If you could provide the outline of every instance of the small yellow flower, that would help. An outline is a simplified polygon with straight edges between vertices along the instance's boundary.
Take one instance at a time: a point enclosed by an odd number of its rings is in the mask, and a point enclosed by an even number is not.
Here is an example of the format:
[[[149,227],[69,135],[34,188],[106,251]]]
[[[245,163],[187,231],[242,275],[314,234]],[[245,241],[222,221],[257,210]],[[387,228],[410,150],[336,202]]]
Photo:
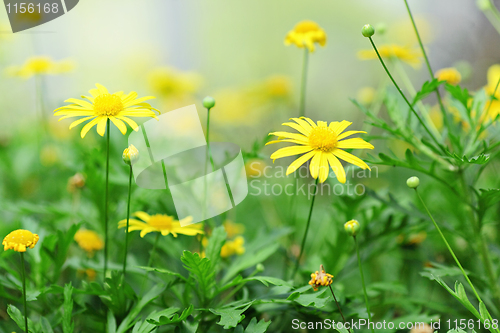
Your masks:
[[[282,98],[287,97],[290,95],[292,88],[292,84],[290,78],[286,76],[282,75],[274,75],[267,78],[264,82],[264,91],[269,97]]]
[[[27,230],[19,229],[10,233],[4,238],[2,243],[5,251],[11,249],[18,252],[25,252],[27,248],[33,248],[37,243],[39,239],[39,236]]]
[[[263,175],[267,166],[265,162],[260,159],[252,159],[245,163],[245,167],[246,175],[249,177],[259,177]]]
[[[124,162],[129,165],[132,165],[138,160],[139,156],[139,152],[135,146],[134,145],[130,145],[129,147],[124,150],[122,157]]]
[[[231,239],[236,236],[239,235],[243,234],[245,230],[245,226],[243,224],[235,223],[229,220],[226,220],[223,224],[225,230],[227,235],[227,238]]]
[[[82,128],[81,135],[83,139],[90,129],[97,125],[97,134],[104,136],[108,119],[125,135],[127,131],[126,123],[136,131],[138,131],[139,127],[136,122],[127,117],[150,117],[158,119],[154,111],[160,113],[157,109],[150,107],[152,106],[144,101],[155,98],[156,97],[150,96],[139,98],[136,92],[131,92],[125,95],[122,91],[110,94],[106,88],[100,84],[96,84],[97,89],[91,89],[89,92],[92,96],[81,96],[88,101],[72,98],[68,99],[64,102],[73,103],[54,110],[54,116],[62,116],[59,121],[67,118],[76,117],[83,117],[73,122],[69,127],[70,129],[86,121],[90,121]]]
[[[300,146],[291,146],[279,149],[271,155],[271,159],[276,159],[300,154],[304,154],[297,159],[287,168],[286,175],[292,173],[309,160],[311,160],[309,167],[311,175],[316,180],[319,176],[319,180],[322,184],[328,177],[330,168],[334,171],[340,183],[346,183],[346,174],[339,158],[349,163],[351,163],[364,169],[370,169],[366,163],[357,157],[341,149],[373,149],[373,146],[360,138],[354,138],[343,140],[348,136],[359,133],[367,133],[363,131],[343,131],[352,123],[344,120],[340,122],[336,121],[329,124],[323,121],[318,121],[317,124],[309,118],[302,117],[300,118],[290,118],[296,122],[291,122],[283,123],[282,125],[288,126],[298,131],[300,133],[276,132],[269,133],[278,137],[278,140],[269,142],[265,145],[275,143],[286,142],[298,144]]]
[[[104,247],[104,243],[100,237],[96,232],[90,230],[86,230],[78,230],[75,235],[74,239],[83,250],[85,250],[90,257],[93,256],[94,252],[100,250]]]
[[[55,61],[47,56],[35,56],[27,59],[23,66],[13,66],[9,67],[6,71],[8,75],[15,76],[27,79],[32,77],[36,75],[50,75],[61,74],[69,72],[73,70],[74,66],[73,62],[69,60]]]
[[[85,185],[85,177],[80,173],[76,173],[76,174],[68,179],[68,181],[67,188],[68,192],[73,193],[78,189],[83,188]]]
[[[314,291],[317,291],[320,286],[328,286],[332,284],[334,276],[330,274],[325,272],[323,265],[320,265],[320,270],[316,272],[311,274],[311,280],[307,283],[312,286]]]
[[[175,220],[174,217],[163,214],[150,215],[144,212],[139,211],[132,214],[143,220],[129,219],[129,225],[128,232],[137,230],[141,230],[140,235],[142,237],[151,232],[160,232],[164,236],[171,234],[176,237],[180,234],[191,236],[194,236],[198,234],[203,234],[202,224],[194,224],[181,227],[181,222],[186,223],[192,222],[192,217],[185,218],[180,221]],[[128,220],[125,219],[118,222],[118,228],[125,228]]]
[[[293,44],[300,48],[306,47],[310,52],[314,52],[315,48],[314,44],[317,43],[321,46],[323,46],[326,44],[327,36],[324,30],[316,23],[312,21],[305,20],[300,22],[295,26],[293,30],[289,31],[285,38],[284,42],[286,46]]]
[[[416,68],[421,64],[421,58],[422,54],[420,49],[413,48],[393,44],[391,45],[383,45],[378,48],[379,53],[382,58],[390,60],[394,59],[398,59]],[[362,50],[357,53],[358,57],[362,60],[378,59],[376,52],[372,49],[368,50]]]
[[[94,281],[97,275],[96,271],[93,269],[87,268],[89,269],[78,269],[77,272],[77,276],[81,278],[82,278],[85,276],[87,277],[88,281]]]
[[[195,93],[201,85],[203,80],[199,74],[192,72],[183,72],[171,67],[161,67],[150,72],[149,77],[149,83],[152,90],[161,97],[183,97]]]
[[[244,240],[243,236],[239,236],[234,239],[234,240],[230,241],[226,241],[226,243],[222,246],[220,254],[222,258],[226,258],[233,255],[241,255],[245,253]]]
[[[456,85],[460,83],[462,78],[460,72],[455,68],[452,67],[448,68],[444,68],[439,70],[435,73],[435,77],[440,81],[445,81],[450,84],[452,85]]]

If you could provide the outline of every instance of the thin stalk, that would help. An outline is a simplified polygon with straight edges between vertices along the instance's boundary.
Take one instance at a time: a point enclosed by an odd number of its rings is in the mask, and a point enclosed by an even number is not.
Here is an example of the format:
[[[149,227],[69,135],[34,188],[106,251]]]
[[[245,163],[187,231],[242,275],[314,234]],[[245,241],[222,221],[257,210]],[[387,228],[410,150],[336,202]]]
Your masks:
[[[294,277],[298,270],[301,258],[304,251],[305,244],[308,232],[310,225],[313,209],[316,196],[319,178],[319,176],[316,180],[313,195],[311,202],[310,208],[305,231],[302,239],[300,252],[298,257],[296,263],[293,273],[292,278]]]
[[[431,80],[434,79],[434,75],[427,55],[421,39],[415,22],[412,14],[407,0],[404,0],[407,10],[408,14],[410,18],[417,38],[418,42],[423,54],[425,60],[426,66],[429,72]],[[448,125],[448,121],[445,109],[442,100],[440,93],[438,89],[440,88],[436,89],[436,94],[441,111],[443,115],[443,121],[447,128],[450,128],[446,125]]]
[[[338,309],[340,313],[344,323],[344,326],[345,328],[346,320],[344,316],[340,306],[335,296],[332,288],[330,284],[329,287]],[[351,333],[350,327],[349,329],[348,327],[348,332]]]
[[[108,204],[109,198],[109,166],[110,144],[110,120],[108,117],[107,122],[107,126],[106,130],[107,134],[106,141],[106,165],[105,188],[105,209],[104,213],[105,223],[105,234],[104,255],[104,278],[106,277],[108,261],[108,216],[109,202]]]
[[[124,260],[123,265],[123,275],[125,278],[126,272],[127,261],[128,247],[129,229],[130,209],[131,196],[132,178],[132,167],[130,164],[129,177],[128,193],[127,206],[127,218],[125,242]]]
[[[149,256],[147,267],[151,267],[156,250],[160,235],[160,233],[157,233],[152,249],[150,253],[150,258]],[[141,294],[144,287],[144,285],[146,281],[149,271],[146,271],[144,277],[141,287]]]
[[[434,142],[439,147],[444,151],[443,147],[439,143],[427,126],[415,110],[404,94],[399,86],[395,81],[393,77],[390,73],[388,69],[378,51],[372,38],[370,36],[369,39],[378,57],[378,58],[387,74],[396,88],[407,104],[412,112],[413,112],[426,131]]]
[[[210,160],[213,172],[215,170],[213,161],[211,157],[210,146],[210,136],[209,138],[210,130],[210,112],[211,108],[207,108],[207,129],[205,138],[206,140],[207,146],[205,159],[204,178],[204,194],[203,198],[204,202],[203,207],[203,219],[206,215],[207,201],[207,182],[208,164]],[[201,253],[203,249],[203,243],[204,235],[201,233],[200,238],[199,248]],[[203,229],[205,225],[205,221],[202,221]]]
[[[415,187],[416,194],[434,225],[440,235],[448,250],[454,259],[456,263],[472,290],[477,299],[480,303],[483,302],[481,298],[475,288],[455,254],[438,225],[434,219],[431,213],[427,207],[424,201]],[[492,321],[491,315],[488,316],[491,323],[491,319]],[[497,327],[496,331],[500,333],[500,331]]]
[[[356,249],[356,251],[360,275],[363,289],[365,301],[365,303],[368,315],[368,318],[370,322],[372,321],[370,308],[367,294],[365,282],[361,262],[358,243],[356,237],[357,236],[353,236]],[[374,333],[374,329],[372,326],[371,329],[372,333]]]
[[[308,67],[309,49],[306,47],[304,47],[304,52],[302,68],[301,89],[300,98],[299,113],[299,117],[305,116],[306,90],[307,77]]]
[[[24,253],[20,251],[21,259],[21,265],[22,269],[21,270],[23,286],[23,298],[24,310],[25,328],[25,332],[28,333],[28,325],[27,308],[26,289],[26,274],[25,270]]]

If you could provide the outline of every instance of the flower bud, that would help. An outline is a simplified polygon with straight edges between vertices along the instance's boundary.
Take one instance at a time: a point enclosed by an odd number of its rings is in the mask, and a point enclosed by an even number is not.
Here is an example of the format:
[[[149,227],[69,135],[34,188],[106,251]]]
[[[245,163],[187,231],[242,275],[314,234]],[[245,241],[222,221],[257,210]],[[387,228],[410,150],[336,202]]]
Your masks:
[[[139,156],[139,152],[135,146],[134,145],[130,145],[129,147],[124,150],[122,157],[124,162],[129,165],[132,165],[138,160]]]
[[[356,220],[350,220],[344,224],[345,232],[351,236],[356,236],[357,233],[360,227],[360,225],[358,221]]]
[[[214,107],[215,105],[215,99],[212,97],[208,96],[203,99],[203,106],[208,109],[210,109]]]
[[[373,36],[375,32],[375,29],[369,24],[367,24],[363,26],[362,30],[362,34],[364,37],[368,37],[368,38]]]
[[[408,178],[407,182],[406,182],[408,187],[413,188],[415,188],[414,189],[418,187],[420,182],[419,178],[415,176]]]
[[[265,271],[264,270],[264,265],[260,263],[256,265],[256,271],[261,272]]]

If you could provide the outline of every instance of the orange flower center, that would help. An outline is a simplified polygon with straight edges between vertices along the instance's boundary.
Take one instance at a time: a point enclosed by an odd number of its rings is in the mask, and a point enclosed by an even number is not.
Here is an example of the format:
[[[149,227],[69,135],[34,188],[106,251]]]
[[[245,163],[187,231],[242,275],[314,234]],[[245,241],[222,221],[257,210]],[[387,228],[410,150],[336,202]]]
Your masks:
[[[158,214],[151,216],[151,217],[147,223],[153,227],[154,227],[160,230],[168,230],[172,229],[173,219],[172,217],[165,215]]]
[[[309,145],[316,150],[320,150],[324,152],[330,152],[336,147],[338,142],[336,133],[328,127],[315,127],[311,132],[309,136]]]
[[[122,101],[120,97],[114,94],[104,94],[97,96],[94,100],[94,111],[98,114],[102,116],[116,116],[119,112],[123,110],[124,108]]]

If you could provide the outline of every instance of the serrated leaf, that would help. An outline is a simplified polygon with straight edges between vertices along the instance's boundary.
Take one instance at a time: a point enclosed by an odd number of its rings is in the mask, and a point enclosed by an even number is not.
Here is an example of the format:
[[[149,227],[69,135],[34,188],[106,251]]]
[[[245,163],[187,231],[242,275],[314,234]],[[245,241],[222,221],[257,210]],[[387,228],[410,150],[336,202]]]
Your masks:
[[[486,154],[480,154],[480,155],[469,158],[465,155],[461,157],[455,153],[450,153],[452,152],[447,151],[448,156],[452,157],[459,165],[466,164],[477,164],[481,165],[486,163],[490,160],[490,155]]]
[[[73,289],[71,283],[65,285],[64,292],[63,314],[62,319],[63,323],[62,324],[64,333],[73,333],[74,329],[74,322],[72,321],[73,301],[72,297]]]
[[[458,101],[466,108],[468,108],[468,102],[470,97],[471,97],[467,89],[465,88],[462,89],[460,86],[456,85],[452,85],[447,83],[444,88],[450,93],[452,97]]]
[[[179,273],[175,272],[165,269],[153,267],[139,266],[137,266],[137,267],[147,271],[152,271],[160,273],[165,274],[171,275],[181,279],[185,281],[187,281],[187,279]]]
[[[414,105],[420,100],[421,100],[431,93],[435,91],[436,91],[441,84],[445,83],[445,81],[440,81],[436,78],[432,79],[434,80],[424,82],[420,91],[418,91],[413,100],[412,105]]]
[[[213,293],[212,290],[215,284],[215,272],[208,258],[200,258],[199,253],[194,253],[194,254],[189,251],[184,251],[181,260],[184,264],[184,266],[192,275],[198,284],[199,290],[203,298],[204,297],[211,298]]]
[[[147,320],[147,322],[156,326],[168,325],[178,323],[184,321],[193,311],[194,307],[195,306],[191,305],[182,311],[181,315],[175,313],[178,309],[172,313],[169,309],[164,310],[154,314],[150,316]]]
[[[308,290],[308,291],[313,289],[308,286],[301,288],[290,294],[287,300],[292,300],[305,307],[310,306],[320,308],[324,307],[330,300],[326,294],[329,290],[326,288],[321,291],[317,292],[309,293],[303,293],[303,291]]]
[[[216,324],[223,326],[224,329],[228,329],[236,326],[246,317],[242,313],[246,311],[252,304],[254,302],[250,302],[242,304],[236,307],[232,307],[213,309],[209,310],[214,314],[220,316],[220,321]]]
[[[220,226],[215,228],[210,236],[208,244],[205,252],[207,257],[211,262],[212,268],[217,272],[217,267],[221,257],[220,256],[221,249],[226,239],[227,235],[224,226]]]
[[[251,319],[251,320],[244,332],[245,333],[264,333],[268,330],[267,329],[271,323],[271,321],[267,321],[267,322],[263,319],[258,322],[256,318],[255,317]]]

